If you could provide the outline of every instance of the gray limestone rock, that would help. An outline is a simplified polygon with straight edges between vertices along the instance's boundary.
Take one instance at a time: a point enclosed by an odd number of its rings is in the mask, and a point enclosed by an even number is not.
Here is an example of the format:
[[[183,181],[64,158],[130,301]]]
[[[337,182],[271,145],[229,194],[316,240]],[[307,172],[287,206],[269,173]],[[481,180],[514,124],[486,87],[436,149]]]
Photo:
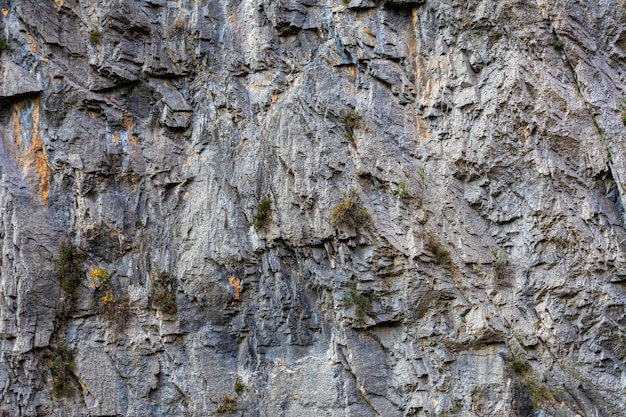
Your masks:
[[[0,61],[0,98],[3,102],[14,101],[29,95],[38,95],[43,89],[40,83],[26,70],[11,61],[5,59]]]
[[[0,416],[356,416],[617,416],[626,414],[625,171],[626,11],[618,0],[558,2],[553,0],[270,1],[154,0],[105,2],[0,0],[0,35],[8,40],[0,65]]]

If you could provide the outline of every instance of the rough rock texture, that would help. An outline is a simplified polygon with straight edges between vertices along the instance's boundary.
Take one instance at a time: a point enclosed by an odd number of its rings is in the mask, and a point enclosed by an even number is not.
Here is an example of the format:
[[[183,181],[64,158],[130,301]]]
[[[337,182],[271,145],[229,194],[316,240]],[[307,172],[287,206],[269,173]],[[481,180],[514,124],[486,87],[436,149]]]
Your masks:
[[[348,1],[274,0],[0,0],[0,37],[8,41],[0,65],[0,416],[354,416],[626,416],[626,279],[624,215],[626,164],[622,100],[626,95],[626,10],[622,0],[352,0]],[[78,271],[78,287],[66,283],[67,271]]]

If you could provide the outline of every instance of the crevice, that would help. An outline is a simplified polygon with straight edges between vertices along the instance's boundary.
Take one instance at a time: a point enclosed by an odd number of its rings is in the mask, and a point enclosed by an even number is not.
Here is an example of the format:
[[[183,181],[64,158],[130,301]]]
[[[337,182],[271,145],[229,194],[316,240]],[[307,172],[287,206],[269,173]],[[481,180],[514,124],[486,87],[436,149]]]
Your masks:
[[[355,389],[358,393],[361,398],[362,398],[363,402],[375,417],[381,417],[369,399],[367,394],[364,389],[359,383],[357,375],[353,372],[351,368],[347,367],[344,363],[348,363],[343,353],[341,348],[337,348],[337,352],[341,354],[342,358],[342,361],[337,363],[336,365],[341,367],[352,379],[354,384]]]

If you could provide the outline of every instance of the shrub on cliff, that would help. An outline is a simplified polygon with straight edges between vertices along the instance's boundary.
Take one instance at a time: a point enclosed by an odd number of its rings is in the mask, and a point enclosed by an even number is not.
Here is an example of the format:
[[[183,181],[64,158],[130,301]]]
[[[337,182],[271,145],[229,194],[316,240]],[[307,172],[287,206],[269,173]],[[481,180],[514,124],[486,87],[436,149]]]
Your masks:
[[[258,206],[257,213],[253,217],[253,227],[258,230],[265,229],[271,220],[271,199],[264,199],[260,201]]]
[[[58,264],[57,275],[60,281],[61,288],[66,297],[73,298],[76,290],[82,281],[84,274],[82,263],[86,256],[75,246],[63,240],[60,245],[59,248]]]
[[[89,35],[89,41],[93,43],[98,43],[101,39],[101,32],[97,30],[92,30]]]
[[[355,189],[350,190],[345,198],[334,206],[331,211],[331,223],[333,227],[338,227],[343,225],[351,227],[356,227],[359,225],[365,225],[369,223],[370,217],[363,205]]]
[[[175,297],[176,283],[176,279],[163,270],[157,275],[157,279],[154,281],[151,293],[151,299],[153,306],[157,308],[162,313],[168,315],[173,315],[177,313],[177,306]]]
[[[73,392],[72,379],[73,381],[74,359],[73,354],[63,341],[56,350],[55,357],[50,366],[50,368],[53,378],[53,393],[56,398],[67,396]]]

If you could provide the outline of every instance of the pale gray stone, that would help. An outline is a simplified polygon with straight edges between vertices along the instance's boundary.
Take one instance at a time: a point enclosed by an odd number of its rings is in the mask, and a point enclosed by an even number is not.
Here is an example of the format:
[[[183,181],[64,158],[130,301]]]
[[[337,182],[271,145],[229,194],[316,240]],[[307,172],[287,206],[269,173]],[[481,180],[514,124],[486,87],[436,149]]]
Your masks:
[[[233,412],[234,416],[617,416],[626,414],[625,239],[624,223],[626,47],[626,12],[618,0],[592,2],[448,0],[317,2],[308,0],[47,2],[14,0],[0,17],[0,33],[9,40],[0,65],[0,413],[16,416],[206,416]],[[72,298],[63,294],[59,280],[59,246],[64,239],[84,253],[82,279]],[[72,352],[64,397],[54,395],[63,344]],[[109,272],[108,289],[99,288],[89,273],[102,268]],[[101,304],[107,290],[115,301],[109,311]],[[102,33],[99,42],[88,40],[93,29]]]

